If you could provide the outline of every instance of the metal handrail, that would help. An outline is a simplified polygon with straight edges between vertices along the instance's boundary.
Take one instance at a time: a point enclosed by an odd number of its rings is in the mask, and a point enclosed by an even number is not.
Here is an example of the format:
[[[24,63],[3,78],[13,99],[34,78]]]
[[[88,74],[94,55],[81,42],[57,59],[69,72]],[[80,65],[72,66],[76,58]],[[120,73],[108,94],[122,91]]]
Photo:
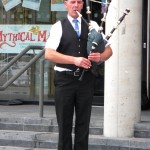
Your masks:
[[[42,117],[43,117],[44,107],[43,103],[44,105],[44,64],[45,60],[44,59],[40,59],[40,79],[39,94],[39,116]]]
[[[45,51],[42,46],[29,46],[26,48],[20,53],[9,62],[0,72],[0,75],[3,73],[12,65],[27,52],[32,49],[41,49],[42,51],[38,53],[35,57],[31,59],[27,65],[25,65],[25,67],[21,69],[18,73],[10,78],[4,85],[0,86],[0,91],[3,91],[9,86],[20,76],[34,63],[43,55]]]
[[[1,75],[10,67],[16,62],[19,60],[17,59],[19,59],[26,53],[30,50],[33,49],[31,50],[38,49],[42,50],[43,48],[43,46],[27,46],[27,47],[12,59],[5,67],[0,70],[0,75]]]
[[[0,91],[3,91],[9,86],[20,76],[34,63],[40,58],[44,55],[45,51],[43,46],[29,46],[27,47],[12,59],[5,67],[0,70],[0,75],[1,75],[10,67],[16,62],[26,53],[30,50],[33,49],[31,50],[38,49],[43,51],[40,52],[27,63],[24,68],[20,69],[20,70],[17,74],[13,76],[2,86],[0,86]],[[42,117],[43,117],[43,106],[44,84],[44,58],[41,62],[40,60],[40,76],[41,74],[40,83],[39,100],[39,116]]]
[[[38,54],[32,59],[31,60],[25,67],[20,70],[17,74],[13,76],[2,86],[0,86],[0,91],[3,91],[9,86],[20,76],[34,63],[44,54],[44,50],[42,51]]]

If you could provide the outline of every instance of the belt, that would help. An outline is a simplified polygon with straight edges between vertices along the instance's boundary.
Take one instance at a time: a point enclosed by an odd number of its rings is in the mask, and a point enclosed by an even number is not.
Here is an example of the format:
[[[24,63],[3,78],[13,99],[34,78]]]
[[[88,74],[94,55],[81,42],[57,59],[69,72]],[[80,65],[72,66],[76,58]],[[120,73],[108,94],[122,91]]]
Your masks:
[[[80,76],[81,74],[81,72],[79,71],[66,71],[64,72],[68,75],[76,76]]]
[[[61,74],[72,75],[70,76],[75,76],[79,77],[81,75],[82,71],[81,70],[78,70],[74,71],[61,71],[63,72],[55,71]]]

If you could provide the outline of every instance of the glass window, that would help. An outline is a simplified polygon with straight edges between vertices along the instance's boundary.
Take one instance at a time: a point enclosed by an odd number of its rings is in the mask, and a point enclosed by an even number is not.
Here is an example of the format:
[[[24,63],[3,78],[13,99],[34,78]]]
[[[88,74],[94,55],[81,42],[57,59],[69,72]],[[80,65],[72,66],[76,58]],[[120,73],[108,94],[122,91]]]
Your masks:
[[[67,11],[51,11],[51,0],[42,0],[39,6],[39,10],[35,10],[36,6],[32,5],[34,9],[28,8],[31,7],[30,3],[35,3],[37,4],[41,1],[37,0],[21,0],[21,4],[20,3],[9,10],[6,11],[4,4],[0,0],[0,71],[17,55],[25,49],[28,45],[37,46],[44,46],[47,38],[49,35],[49,30],[52,24],[66,16]],[[22,101],[26,100],[31,101],[38,101],[39,93],[40,69],[39,60],[28,69],[7,88],[3,91],[4,90],[0,91],[1,96],[0,100],[11,100],[18,99]],[[2,86],[21,70],[21,69],[25,67],[30,60],[40,52],[40,50],[31,50],[25,54],[16,62],[3,73],[0,77],[0,86]],[[45,61],[44,66],[44,99],[49,100],[53,97],[54,93],[53,76],[54,76],[53,63],[49,61]]]

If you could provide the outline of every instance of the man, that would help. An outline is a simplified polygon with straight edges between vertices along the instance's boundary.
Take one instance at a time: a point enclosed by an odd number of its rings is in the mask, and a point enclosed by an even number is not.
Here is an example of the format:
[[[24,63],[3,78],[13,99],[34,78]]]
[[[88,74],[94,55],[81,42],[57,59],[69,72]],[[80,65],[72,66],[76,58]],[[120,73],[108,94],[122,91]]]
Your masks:
[[[88,146],[89,126],[93,96],[93,92],[94,76],[90,70],[91,65],[91,61],[97,62],[102,62],[108,59],[112,55],[112,51],[110,46],[105,47],[104,53],[92,53],[87,57],[87,46],[88,28],[86,23],[80,18],[76,12],[76,10],[81,12],[83,5],[83,0],[67,0],[63,2],[68,11],[68,14],[66,18],[56,23],[51,27],[50,36],[47,41],[46,44],[45,58],[52,61],[56,63],[54,68],[55,72],[55,77],[54,81],[55,87],[55,100],[56,114],[58,123],[59,131],[59,135],[58,150],[72,150],[72,135],[73,117],[75,111],[75,128],[74,143],[73,141],[74,146],[74,150],[88,150]],[[75,31],[74,26],[73,19],[77,19],[78,21],[80,35],[78,36]],[[87,70],[84,75],[82,81],[79,81],[79,78],[83,69]]]

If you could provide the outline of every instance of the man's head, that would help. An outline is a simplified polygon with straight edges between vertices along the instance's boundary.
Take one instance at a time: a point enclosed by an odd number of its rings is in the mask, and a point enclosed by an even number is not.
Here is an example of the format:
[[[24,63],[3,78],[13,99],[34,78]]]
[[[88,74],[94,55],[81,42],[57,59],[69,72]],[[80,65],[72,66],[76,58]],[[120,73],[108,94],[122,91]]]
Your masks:
[[[83,4],[84,4],[83,0],[65,0],[64,2],[65,6],[68,11],[68,14],[73,18],[77,18],[78,17],[78,13],[77,15],[76,10],[80,12],[81,12],[82,8],[83,8]]]

